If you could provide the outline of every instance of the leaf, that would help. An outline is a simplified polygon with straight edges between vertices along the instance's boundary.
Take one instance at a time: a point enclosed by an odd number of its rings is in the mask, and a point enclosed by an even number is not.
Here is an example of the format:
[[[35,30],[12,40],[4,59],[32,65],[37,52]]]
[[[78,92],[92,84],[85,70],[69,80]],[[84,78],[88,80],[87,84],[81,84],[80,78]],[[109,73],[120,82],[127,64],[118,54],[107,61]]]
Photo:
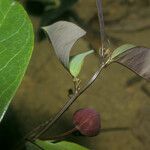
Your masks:
[[[134,47],[137,47],[135,45],[129,44],[125,44],[121,46],[114,50],[111,56],[111,60],[114,60],[118,58],[119,56],[120,58],[120,54],[121,55],[128,50]]]
[[[38,145],[40,145],[38,146],[45,150],[66,150],[64,148],[58,145],[56,144],[58,143],[55,144],[49,141],[45,141],[37,140],[35,143]]]
[[[116,59],[114,60],[117,62],[127,67],[142,77],[150,81],[150,48],[140,47],[135,47],[130,49],[129,49],[124,52],[123,55],[122,55]]]
[[[88,150],[88,149],[75,143],[66,141],[62,141],[58,143],[57,144],[57,145],[62,147],[66,149],[64,150]]]
[[[41,150],[40,147],[39,147],[36,145],[30,142],[26,142],[25,144],[26,148],[26,150]]]
[[[43,28],[46,32],[51,41],[54,48],[55,52],[57,56],[65,67],[68,68],[69,68],[69,57],[71,49],[77,40],[86,34],[86,32],[82,29],[76,25],[70,22],[63,21],[59,21],[49,26],[43,27]]]
[[[64,147],[62,147],[56,144],[52,143],[48,141],[44,141],[38,140],[34,142],[36,143],[35,144],[33,143],[27,142],[26,145],[27,150],[42,150],[40,149],[45,150],[67,150],[62,148]]]
[[[81,70],[82,66],[84,62],[84,58],[88,55],[94,52],[93,50],[85,52],[81,54],[80,54],[70,57],[69,68],[70,73],[75,77],[77,77],[79,74]]]
[[[75,143],[66,141],[56,142],[58,143],[53,143],[49,141],[45,141],[37,140],[35,141],[35,145],[31,143],[27,142],[26,144],[27,150],[33,150],[31,149],[37,150],[41,149],[40,148],[44,150],[88,150],[88,149]],[[37,145],[37,149],[36,147]]]
[[[34,37],[33,39],[33,31],[31,22],[28,17],[27,14],[23,8],[18,2],[11,0],[0,0],[0,121],[1,121],[18,87],[19,86],[24,74],[30,59],[32,53]]]

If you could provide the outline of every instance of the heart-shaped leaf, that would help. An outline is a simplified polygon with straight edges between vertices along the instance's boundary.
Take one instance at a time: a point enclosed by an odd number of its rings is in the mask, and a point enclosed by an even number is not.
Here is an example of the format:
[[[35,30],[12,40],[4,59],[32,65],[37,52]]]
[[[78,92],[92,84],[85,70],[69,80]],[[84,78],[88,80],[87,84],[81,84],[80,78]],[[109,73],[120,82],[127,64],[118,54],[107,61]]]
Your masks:
[[[14,95],[22,79],[28,64],[32,53],[33,45],[33,31],[31,22],[28,17],[27,14],[21,5],[17,2],[13,0],[0,0],[0,122],[3,117],[8,107],[10,102]]]
[[[49,141],[44,141],[39,140],[35,141],[35,143],[36,145],[33,144],[28,142],[26,145],[27,149],[28,150],[34,150],[32,149],[37,150],[41,149],[40,148],[44,150],[88,150],[88,149],[75,143],[70,142],[66,141],[56,142],[58,143],[53,143]]]
[[[119,54],[119,51],[118,54],[120,55],[114,55],[111,57],[115,60],[114,61],[119,63],[127,67],[142,77],[150,81],[150,48],[140,47],[133,47],[134,48],[127,49],[123,51],[124,52]],[[132,45],[130,46],[132,47]]]
[[[82,29],[76,25],[70,22],[64,21],[60,21],[48,26],[42,28],[46,31],[46,32],[51,41],[54,48],[55,52],[57,56],[60,60],[63,65],[67,68],[69,68],[69,57],[71,49],[77,40],[86,34],[86,32]]]
[[[79,74],[81,70],[82,66],[84,62],[85,57],[90,54],[94,52],[94,50],[90,50],[92,51],[88,51],[74,56],[70,57],[69,68],[69,70],[72,76],[77,77]]]

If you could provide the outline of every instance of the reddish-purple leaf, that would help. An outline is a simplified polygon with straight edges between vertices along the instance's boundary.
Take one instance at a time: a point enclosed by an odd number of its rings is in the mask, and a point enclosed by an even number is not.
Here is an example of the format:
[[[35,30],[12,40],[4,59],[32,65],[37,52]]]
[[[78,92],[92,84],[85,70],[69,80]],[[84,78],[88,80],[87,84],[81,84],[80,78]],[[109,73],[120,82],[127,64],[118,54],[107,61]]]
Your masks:
[[[118,57],[115,61],[127,67],[142,77],[150,81],[150,48],[140,47],[135,47],[127,50],[119,56]]]
[[[55,52],[57,56],[65,67],[68,68],[69,68],[69,57],[72,46],[74,45],[77,40],[86,34],[86,32],[82,29],[76,25],[70,22],[63,21],[59,21],[49,26],[43,27],[43,28],[46,32],[51,41],[54,48]]]

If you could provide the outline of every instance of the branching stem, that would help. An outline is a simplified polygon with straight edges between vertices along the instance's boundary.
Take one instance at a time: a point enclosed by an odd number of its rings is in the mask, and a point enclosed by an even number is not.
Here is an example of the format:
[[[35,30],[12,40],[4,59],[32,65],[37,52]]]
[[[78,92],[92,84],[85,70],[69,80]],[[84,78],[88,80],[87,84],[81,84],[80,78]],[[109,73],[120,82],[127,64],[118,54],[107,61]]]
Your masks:
[[[51,118],[47,121],[40,125],[27,135],[24,139],[30,139],[28,140],[33,141],[37,139],[42,135],[58,120],[68,109],[77,99],[79,96],[91,86],[100,74],[102,70],[107,64],[104,60],[105,59],[104,48],[108,48],[108,40],[107,40],[104,28],[104,24],[102,8],[102,4],[101,0],[97,0],[97,4],[99,20],[100,28],[100,32],[102,47],[99,51],[99,55],[102,63],[101,64],[97,71],[96,71],[92,77],[81,89],[80,89],[77,84],[77,87],[75,87],[75,91],[74,93],[64,105],[53,118]]]
[[[79,92],[74,94],[64,105],[56,115],[51,119],[51,118],[47,121],[36,128],[29,134],[26,138],[34,141],[35,140],[45,133],[59,118],[63,115],[66,111],[75,101],[78,97],[92,85],[101,72],[102,70],[105,66],[106,65],[102,65],[102,67],[101,65],[92,77],[83,87],[83,88],[80,89]]]

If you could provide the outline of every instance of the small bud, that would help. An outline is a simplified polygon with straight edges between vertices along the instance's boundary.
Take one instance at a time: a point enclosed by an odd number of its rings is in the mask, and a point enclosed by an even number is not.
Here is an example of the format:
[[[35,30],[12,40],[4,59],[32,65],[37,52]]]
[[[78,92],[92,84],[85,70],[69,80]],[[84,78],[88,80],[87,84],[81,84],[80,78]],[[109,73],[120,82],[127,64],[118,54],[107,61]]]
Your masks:
[[[87,108],[83,109],[81,109],[75,112],[73,116],[73,122],[76,128],[77,130],[78,128],[78,132],[79,130],[81,134],[86,136],[90,136],[90,137],[98,135],[100,131],[101,125],[100,119],[100,115],[93,109]]]

